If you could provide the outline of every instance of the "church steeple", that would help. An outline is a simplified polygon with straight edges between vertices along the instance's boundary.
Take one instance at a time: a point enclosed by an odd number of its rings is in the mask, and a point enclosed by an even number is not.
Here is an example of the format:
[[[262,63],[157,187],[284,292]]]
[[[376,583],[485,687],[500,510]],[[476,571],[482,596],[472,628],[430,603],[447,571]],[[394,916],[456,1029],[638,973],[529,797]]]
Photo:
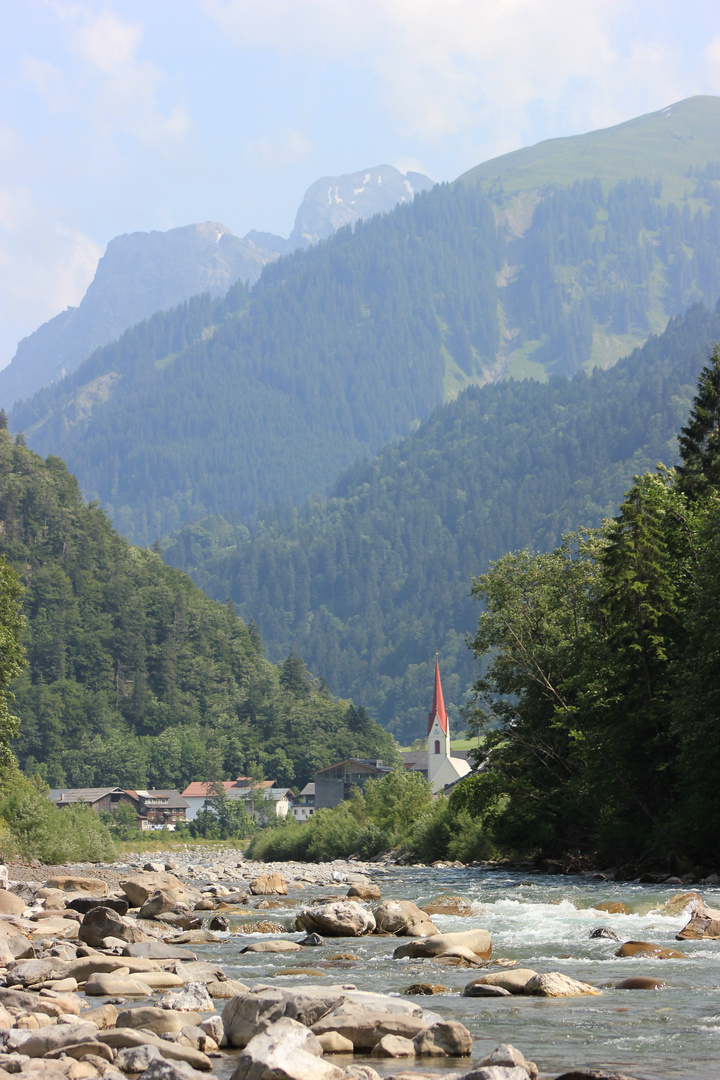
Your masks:
[[[434,721],[437,716],[438,720],[443,733],[447,735],[448,727],[448,722],[446,709],[445,709],[440,675],[438,657],[436,653],[436,668],[433,700],[431,709],[429,714],[428,731],[428,735],[432,730]]]

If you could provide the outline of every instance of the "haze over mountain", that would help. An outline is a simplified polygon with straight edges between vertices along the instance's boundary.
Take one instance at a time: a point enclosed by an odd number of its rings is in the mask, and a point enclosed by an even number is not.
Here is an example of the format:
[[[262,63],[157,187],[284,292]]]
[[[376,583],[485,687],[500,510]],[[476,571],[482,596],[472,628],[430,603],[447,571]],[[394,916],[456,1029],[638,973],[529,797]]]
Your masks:
[[[248,518],[276,499],[299,505],[307,495],[327,490],[339,471],[405,433],[465,387],[509,375],[553,376],[611,364],[698,299],[713,307],[720,292],[720,98],[694,98],[612,129],[519,152],[520,181],[505,158],[486,165],[485,173],[417,195],[414,201],[268,265],[251,291],[235,285],[224,302],[196,301],[126,333],[122,341],[91,356],[77,371],[13,410],[12,423],[38,451],[60,453],[77,473],[84,492],[101,500],[123,532],[143,544],[207,513]],[[332,209],[332,185],[319,190]],[[358,198],[383,186],[371,184]]]
[[[0,399],[6,408],[76,369],[79,363],[97,348],[118,339],[125,330],[159,311],[167,310],[200,293],[221,297],[238,280],[251,285],[257,280],[264,265],[283,254],[326,238],[337,228],[392,209],[395,205],[411,200],[415,192],[432,186],[432,180],[414,172],[406,177],[393,167],[385,165],[343,176],[322,178],[309,188],[298,210],[294,229],[289,239],[254,230],[241,240],[222,224],[207,222],[160,232],[126,234],[111,240],[80,306],[66,309],[20,342],[12,362],[0,372]]]

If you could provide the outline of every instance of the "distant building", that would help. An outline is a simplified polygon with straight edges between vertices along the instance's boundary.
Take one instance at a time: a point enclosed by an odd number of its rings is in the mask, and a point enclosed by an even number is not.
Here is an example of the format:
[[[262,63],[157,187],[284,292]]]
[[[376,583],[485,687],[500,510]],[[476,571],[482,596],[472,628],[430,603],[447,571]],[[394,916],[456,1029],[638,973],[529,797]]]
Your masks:
[[[124,790],[117,787],[106,787],[104,788],[79,788],[51,789],[47,796],[50,801],[61,807],[79,803],[83,803],[89,806],[98,813],[102,811],[113,812],[121,802],[134,806],[132,797]]]
[[[250,817],[256,817],[262,803],[271,802],[275,817],[286,817],[294,800],[291,789],[277,787],[273,780],[256,782],[249,777],[239,777],[234,780],[194,782],[188,785],[182,796],[189,806],[187,820],[194,820],[199,812],[212,798],[220,783],[228,799],[241,799]]]
[[[239,785],[241,781],[250,782],[250,778],[240,777],[235,780],[196,782],[191,782],[181,794],[188,805],[187,816],[188,821],[194,820],[198,813],[212,796],[219,782],[226,793],[234,786]]]
[[[291,808],[292,815],[297,821],[302,822],[306,821],[313,815],[315,808],[315,782],[309,782],[301,791]]]
[[[177,789],[141,789],[136,790],[128,790],[127,794],[132,798],[138,815],[140,829],[159,829],[166,828],[172,831],[178,822],[185,822],[187,818],[188,804]]]
[[[383,765],[382,760],[373,760],[350,758],[315,772],[315,809],[327,808],[335,806],[349,798],[353,788],[363,789],[368,780],[381,778],[392,772],[391,768]]]
[[[472,770],[466,760],[451,755],[449,721],[444,703],[437,655],[433,701],[428,720],[427,755],[427,777],[433,788],[433,792],[437,793],[466,775]]]

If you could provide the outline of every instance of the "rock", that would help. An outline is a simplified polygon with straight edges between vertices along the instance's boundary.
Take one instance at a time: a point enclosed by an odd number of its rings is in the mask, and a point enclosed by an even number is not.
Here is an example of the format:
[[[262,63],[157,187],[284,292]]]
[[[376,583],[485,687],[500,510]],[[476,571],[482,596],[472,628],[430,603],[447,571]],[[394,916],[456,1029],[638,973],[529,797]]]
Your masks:
[[[372,914],[360,904],[355,901],[339,901],[302,908],[296,919],[297,929],[309,932],[316,932],[330,936],[345,936],[356,937],[371,933],[375,930],[376,923]]]
[[[231,1080],[344,1080],[343,1070],[322,1059],[322,1047],[317,1038],[301,1024],[285,1016],[249,1041],[239,1058]]]
[[[610,929],[605,927],[601,927],[593,929],[589,936],[591,939],[596,938],[605,938],[610,940],[619,941],[618,935]]]
[[[33,944],[29,939],[18,932],[9,934],[1,939],[6,949],[16,960],[28,958],[34,958],[35,954]]]
[[[20,897],[9,891],[3,888],[0,892],[0,914],[19,915],[23,914],[26,906],[24,902]]]
[[[365,901],[374,901],[382,899],[379,887],[373,883],[361,884],[359,883],[351,885],[347,893],[347,898],[356,898]]]
[[[78,897],[67,902],[66,907],[82,914],[86,914],[95,907],[102,906],[107,907],[114,911],[120,916],[124,916],[128,910],[128,903],[126,899],[112,898],[100,899],[88,897]]]
[[[162,1057],[152,1059],[141,1076],[141,1080],[192,1080],[202,1075],[187,1063],[182,1061],[170,1061]]]
[[[81,1022],[55,1026],[45,1027],[38,1031],[32,1031],[20,1041],[20,1048],[22,1053],[32,1058],[43,1057],[48,1053],[85,1040],[92,1039],[97,1035],[98,1030],[92,1022]]]
[[[147,996],[152,992],[150,987],[147,983],[140,981],[140,977],[131,977],[128,969],[120,969],[119,971],[107,973],[95,973],[89,977],[85,984],[85,995],[90,996],[106,996],[110,997],[125,996]]]
[[[428,1026],[422,1017],[401,1013],[394,1014],[350,1001],[344,1001],[312,1025],[313,1032],[317,1035],[330,1031],[338,1032],[351,1041],[356,1051],[369,1050],[386,1034],[396,1035],[411,1040]]]
[[[87,1039],[79,1042],[64,1046],[45,1055],[45,1060],[67,1056],[79,1060],[84,1059],[90,1054],[105,1062],[113,1062],[113,1052],[108,1046],[93,1039]]]
[[[304,947],[314,947],[325,946],[327,943],[318,933],[309,933],[297,943]]]
[[[537,972],[531,969],[516,968],[495,972],[481,976],[473,980],[464,987],[463,996],[486,996],[475,992],[477,987],[496,987],[504,990],[511,994],[523,994],[528,981],[537,975]]]
[[[207,990],[213,1000],[230,1000],[235,996],[249,992],[249,987],[238,980],[228,979],[222,980],[211,980],[206,985]]]
[[[371,1056],[375,1057],[392,1058],[415,1057],[416,1051],[413,1041],[404,1037],[390,1034],[386,1034],[376,1043],[371,1052]]]
[[[8,987],[17,986],[23,988],[47,981],[53,977],[55,967],[47,960],[39,960],[35,959],[22,962],[9,972],[6,979]]]
[[[555,1078],[555,1080],[638,1080],[638,1078],[624,1074],[613,1072],[607,1072],[603,1070],[585,1069],[581,1068],[579,1069],[574,1069]]]
[[[173,945],[218,943],[221,940],[213,933],[208,930],[202,929],[194,929],[175,935],[168,939],[168,943]]]
[[[346,1080],[380,1080],[379,1074],[374,1069],[367,1065],[352,1063],[345,1070],[345,1076]],[[413,1080],[418,1080],[418,1077],[413,1077]]]
[[[165,863],[149,861],[143,865],[143,872],[160,873],[166,870]]]
[[[642,990],[658,990],[666,987],[667,983],[659,979],[650,977],[634,976],[625,979],[615,984],[615,989]]]
[[[88,1010],[83,1013],[83,1017],[86,1022],[90,1021],[94,1023],[98,1029],[103,1030],[114,1027],[116,1024],[118,1013],[116,1008],[112,1003],[107,1003],[97,1008]]]
[[[138,913],[138,918],[153,919],[165,912],[174,912],[179,905],[186,906],[187,902],[187,895],[181,886],[180,888],[157,888],[151,893],[142,905]]]
[[[144,872],[120,882],[120,888],[128,898],[131,907],[141,907],[156,890],[176,890],[185,894],[184,886],[174,874],[160,870],[152,872]],[[189,904],[189,898],[186,893],[185,902]]]
[[[182,991],[163,995],[161,1002],[163,1008],[180,1011],[207,1012],[212,1012],[214,1008],[213,1001],[205,986],[200,982],[189,983]]]
[[[255,877],[250,883],[250,891],[252,895],[287,895],[287,885],[285,879],[278,874],[272,874]]]
[[[620,902],[605,901],[592,905],[597,910],[604,911],[610,914],[617,914],[630,915],[630,909],[627,904]]]
[[[445,915],[466,917],[473,915],[473,909],[472,904],[459,896],[449,895],[443,895],[436,898],[428,904],[422,906],[420,910],[424,912],[429,916],[438,915]]]
[[[223,916],[216,916],[208,923],[209,930],[215,932],[227,932],[229,929],[229,925],[227,919]]]
[[[214,1038],[199,1026],[187,1025],[181,1029],[178,1038],[178,1042],[185,1046],[189,1046],[204,1052],[214,1052],[218,1050],[218,1044]]]
[[[198,1012],[177,1010],[150,1006],[139,1006],[119,1013],[116,1024],[116,1028],[146,1029],[157,1034],[172,1032],[178,1032],[185,1026],[195,1024],[199,1025],[202,1019]]]
[[[167,990],[176,989],[184,986],[184,981],[181,976],[169,971],[151,971],[139,973],[135,976],[141,981],[144,982],[153,990]]]
[[[76,892],[89,894],[98,897],[108,897],[108,888],[106,882],[101,879],[66,875],[58,875],[46,880],[44,888],[49,889],[57,889],[63,892]]]
[[[469,1056],[472,1051],[472,1036],[464,1025],[456,1021],[440,1021],[421,1032],[414,1038],[414,1045],[417,1056]]]
[[[293,952],[301,951],[301,945],[296,942],[288,940],[271,940],[251,943],[239,951],[243,953],[253,952],[258,953],[270,953]]]
[[[211,1070],[212,1064],[209,1058],[202,1052],[181,1044],[172,1042],[148,1030],[140,1030],[128,1028],[117,1028],[97,1033],[97,1039],[115,1049],[122,1049],[135,1046],[151,1044],[158,1048],[164,1057],[174,1062],[186,1063],[196,1069],[203,1070]]]
[[[694,912],[690,920],[686,925],[676,936],[676,940],[696,940],[701,939],[716,940],[720,938],[720,910],[704,907]]]
[[[78,932],[79,939],[94,948],[102,947],[103,939],[111,936],[130,943],[147,941],[148,937],[130,918],[121,916],[108,907],[101,906],[93,909],[86,914]]]
[[[590,985],[572,979],[559,972],[552,972],[533,976],[525,985],[524,993],[529,995],[546,997],[597,996],[601,995],[601,991]]]
[[[274,987],[259,987],[256,992],[247,991],[234,996],[226,1005],[222,1014],[222,1018],[227,1039],[230,1045],[242,1048],[256,1035],[287,1014],[308,1026],[317,1020],[342,999],[342,990],[336,987],[311,987],[287,991]]]
[[[422,957],[437,957],[443,955],[463,955],[458,950],[463,948],[469,951],[469,957],[489,959],[492,951],[492,945],[490,935],[487,931],[479,929],[454,933],[440,934],[427,938],[407,943],[397,947],[392,955],[396,958],[405,957],[417,958]]]
[[[489,1055],[477,1062],[476,1068],[489,1067],[521,1068],[525,1070],[531,1080],[537,1080],[538,1074],[538,1068],[536,1064],[527,1060],[521,1052],[510,1044],[501,1044]]]
[[[403,995],[410,996],[426,996],[446,993],[450,992],[449,988],[438,984],[422,983],[414,983],[407,987],[402,991]]]
[[[693,912],[706,910],[704,902],[702,898],[696,891],[676,894],[667,900],[664,904],[652,909],[653,914],[658,913],[670,917],[674,917],[683,914],[689,906]]]
[[[152,1044],[146,1044],[136,1047],[129,1047],[119,1051],[114,1062],[117,1068],[126,1073],[136,1073],[143,1072],[154,1059],[163,1059],[160,1050]]]
[[[673,958],[686,959],[685,955],[675,950],[651,943],[634,941],[630,941],[623,944],[614,954],[620,957],[632,957],[637,955],[657,958],[658,959],[669,959]]]
[[[376,924],[376,932],[391,934],[398,936],[407,936],[423,938],[436,935],[440,932],[427,914],[411,901],[387,900],[374,909],[373,913]]]
[[[75,960],[67,963],[59,974],[65,977],[73,977],[79,982],[84,982],[94,973],[108,973],[123,969],[132,974],[139,972],[156,971],[161,968],[158,962],[141,958],[129,958],[92,952],[92,955],[79,957]]]
[[[187,949],[183,949],[181,946],[148,939],[142,942],[130,943],[123,949],[123,957],[143,958],[155,960],[184,960],[195,961],[197,958],[195,953]]]
[[[354,1051],[353,1042],[338,1032],[332,1031],[328,1031],[318,1036],[318,1040],[323,1050],[323,1054],[353,1054]]]

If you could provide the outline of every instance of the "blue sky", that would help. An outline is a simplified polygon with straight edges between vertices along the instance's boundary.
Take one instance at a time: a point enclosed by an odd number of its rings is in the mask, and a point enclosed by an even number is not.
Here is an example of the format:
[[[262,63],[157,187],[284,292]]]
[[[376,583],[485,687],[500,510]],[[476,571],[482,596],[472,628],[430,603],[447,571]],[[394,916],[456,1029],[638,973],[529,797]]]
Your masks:
[[[720,94],[720,6],[709,0],[681,4],[673,0],[365,0],[114,0],[0,0],[0,367],[10,361],[19,338],[82,297],[107,242],[116,234],[216,220],[242,235],[254,227],[288,235],[303,192],[316,178],[388,163],[448,181],[483,160],[526,144],[610,125],[698,93]]]

